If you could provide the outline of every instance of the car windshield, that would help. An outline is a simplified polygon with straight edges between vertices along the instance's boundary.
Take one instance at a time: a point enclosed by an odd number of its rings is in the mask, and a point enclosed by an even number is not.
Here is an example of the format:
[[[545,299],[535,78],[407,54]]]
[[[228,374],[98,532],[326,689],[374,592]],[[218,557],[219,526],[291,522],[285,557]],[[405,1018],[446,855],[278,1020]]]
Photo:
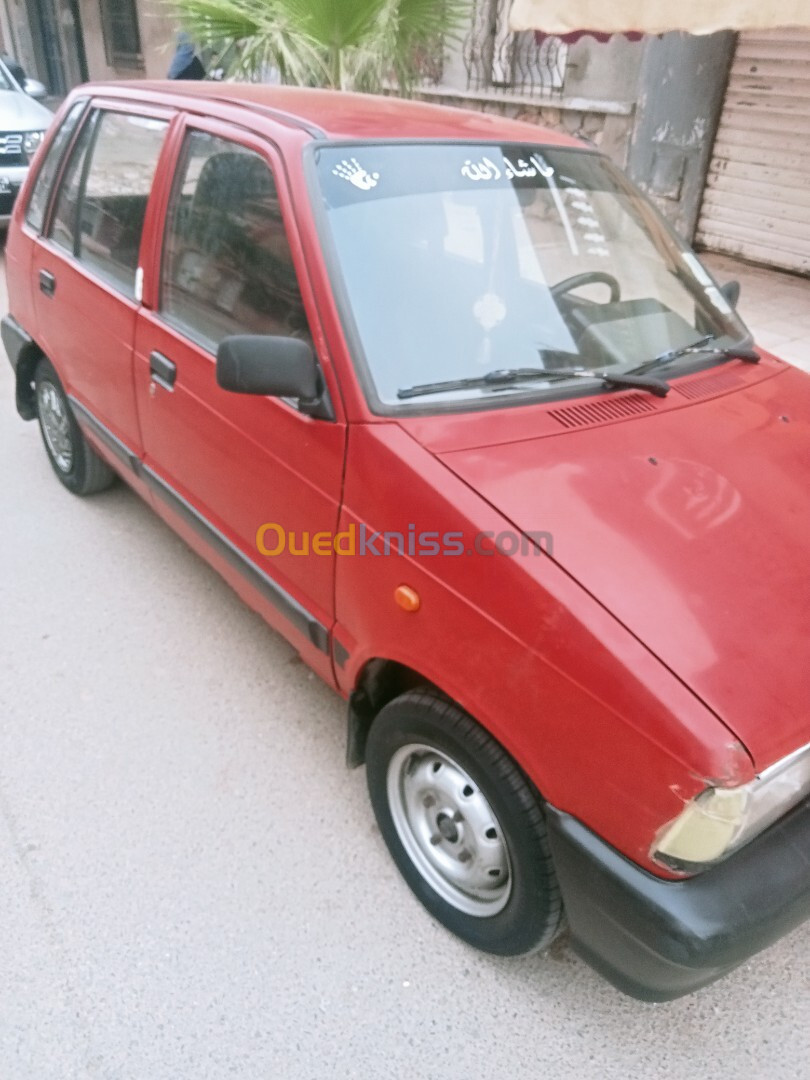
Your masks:
[[[12,83],[8,72],[4,64],[0,60],[0,91],[7,91],[15,89]]]
[[[370,404],[378,409],[498,404],[517,396],[588,392],[593,386],[580,372],[627,372],[655,358],[702,344],[708,352],[732,347],[747,339],[747,330],[691,250],[680,242],[657,212],[606,158],[589,151],[508,144],[370,144],[319,147],[316,165],[334,256],[333,272],[341,277],[345,318],[356,344]],[[695,360],[694,352],[683,352],[661,369],[667,378]],[[532,377],[482,380],[483,375],[529,371]],[[578,369],[569,384],[559,369]],[[537,368],[558,374],[544,382]],[[443,391],[434,384],[448,381],[456,385]]]

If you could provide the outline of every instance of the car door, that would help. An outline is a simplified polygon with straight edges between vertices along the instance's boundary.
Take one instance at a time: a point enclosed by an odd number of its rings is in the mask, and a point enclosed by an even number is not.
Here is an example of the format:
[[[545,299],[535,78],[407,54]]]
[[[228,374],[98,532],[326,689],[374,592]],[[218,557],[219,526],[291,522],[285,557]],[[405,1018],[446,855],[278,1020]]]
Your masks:
[[[63,173],[44,233],[37,238],[32,259],[36,318],[40,343],[61,376],[79,418],[110,447],[136,458],[141,451],[132,380],[132,361],[136,314],[139,302],[137,282],[141,237],[155,172],[171,117],[164,111],[139,108],[135,113],[112,105],[90,110],[75,141]]]
[[[322,539],[316,550],[312,542],[317,533],[336,533],[342,482],[346,432],[339,410],[332,420],[305,415],[294,401],[230,393],[217,386],[214,360],[219,342],[234,334],[280,335],[322,341],[279,157],[265,140],[246,133],[234,138],[229,127],[196,119],[178,134],[176,174],[166,197],[163,249],[151,270],[146,294],[152,301],[138,315],[135,361],[136,397],[145,453],[145,476],[153,489],[159,510],[199,549],[208,555],[242,594],[285,634],[323,677],[332,678],[329,635],[334,616],[334,552]],[[316,348],[335,410],[341,409],[323,345]],[[274,555],[257,548],[257,533],[271,524]]]

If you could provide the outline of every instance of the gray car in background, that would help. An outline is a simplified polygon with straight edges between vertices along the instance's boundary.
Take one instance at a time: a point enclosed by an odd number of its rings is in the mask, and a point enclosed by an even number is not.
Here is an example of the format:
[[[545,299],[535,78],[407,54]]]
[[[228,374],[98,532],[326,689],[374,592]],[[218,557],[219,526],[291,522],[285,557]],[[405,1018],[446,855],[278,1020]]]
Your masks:
[[[27,78],[21,83],[14,77],[6,64],[0,59],[0,229],[7,224],[17,195],[27,173],[30,162],[52,119],[52,112],[37,100],[46,97],[47,91],[42,84]]]

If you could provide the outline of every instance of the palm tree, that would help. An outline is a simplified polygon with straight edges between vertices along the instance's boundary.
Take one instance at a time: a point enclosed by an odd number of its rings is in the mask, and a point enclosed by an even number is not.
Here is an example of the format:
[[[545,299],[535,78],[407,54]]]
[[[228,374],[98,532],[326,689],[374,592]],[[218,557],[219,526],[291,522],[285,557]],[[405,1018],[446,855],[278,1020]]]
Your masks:
[[[442,48],[444,40],[458,32],[470,8],[470,0],[174,0],[181,23],[199,45],[235,56],[228,73],[253,78],[269,66],[277,69],[284,83],[378,92],[388,80],[394,80],[403,94],[411,92],[424,62]]]

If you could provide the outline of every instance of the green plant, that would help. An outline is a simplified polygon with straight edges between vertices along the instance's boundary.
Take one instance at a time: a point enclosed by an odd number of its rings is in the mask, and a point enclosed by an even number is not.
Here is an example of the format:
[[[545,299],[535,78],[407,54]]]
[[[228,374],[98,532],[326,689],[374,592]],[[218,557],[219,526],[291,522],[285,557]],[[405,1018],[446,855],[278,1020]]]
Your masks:
[[[228,73],[253,79],[267,68],[275,68],[284,83],[378,92],[391,79],[403,93],[409,93],[418,78],[422,62],[458,32],[468,12],[471,0],[172,0],[182,24],[198,45],[231,57]]]

